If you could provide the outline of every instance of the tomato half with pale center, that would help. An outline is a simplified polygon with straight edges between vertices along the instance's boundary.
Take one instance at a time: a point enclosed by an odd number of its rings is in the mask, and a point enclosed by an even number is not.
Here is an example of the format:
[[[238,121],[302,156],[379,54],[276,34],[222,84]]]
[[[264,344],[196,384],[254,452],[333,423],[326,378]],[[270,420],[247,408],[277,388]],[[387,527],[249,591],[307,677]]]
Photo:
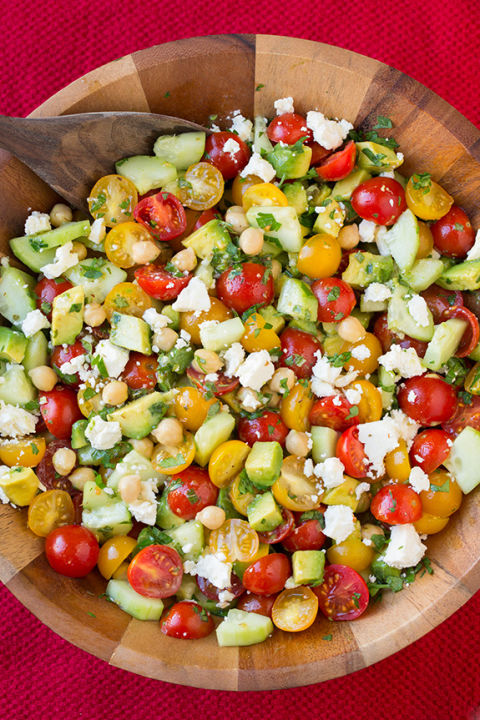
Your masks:
[[[140,594],[147,597],[161,598],[170,597],[176,594],[181,584],[183,573],[183,565],[180,556],[176,550],[170,546],[153,544],[144,548],[133,558],[128,567],[128,580],[133,589]]]
[[[304,630],[311,626],[316,618],[318,610],[318,599],[309,587],[305,586],[298,586],[300,587],[285,590],[278,595],[272,608],[272,620],[276,627],[287,632],[299,632]]]
[[[319,609],[329,620],[337,621],[354,620],[364,613],[368,606],[369,600],[369,592],[366,584],[362,577],[352,568],[345,565],[333,564],[326,567],[322,584],[312,589],[318,599]]]
[[[135,270],[135,278],[140,286],[149,296],[166,302],[177,298],[182,289],[186,287],[190,281],[191,277],[191,273],[173,273],[167,270],[165,265],[157,265],[149,264]]]

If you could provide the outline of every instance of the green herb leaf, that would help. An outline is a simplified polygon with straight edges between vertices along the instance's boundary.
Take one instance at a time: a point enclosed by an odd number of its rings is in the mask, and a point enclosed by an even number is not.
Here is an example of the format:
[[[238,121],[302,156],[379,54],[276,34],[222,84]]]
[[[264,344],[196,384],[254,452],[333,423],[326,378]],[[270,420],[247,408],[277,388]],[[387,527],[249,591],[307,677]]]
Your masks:
[[[270,231],[275,231],[281,228],[281,224],[274,217],[272,213],[258,213],[256,220],[259,227],[263,229],[267,229]]]
[[[393,127],[393,124],[390,118],[383,116],[377,116],[377,121],[376,123],[373,127],[373,129],[380,129],[387,128],[389,129]]]
[[[413,188],[417,190],[423,190],[423,194],[430,192],[431,186],[431,174],[427,172],[426,173],[416,174],[412,175],[412,180]]]

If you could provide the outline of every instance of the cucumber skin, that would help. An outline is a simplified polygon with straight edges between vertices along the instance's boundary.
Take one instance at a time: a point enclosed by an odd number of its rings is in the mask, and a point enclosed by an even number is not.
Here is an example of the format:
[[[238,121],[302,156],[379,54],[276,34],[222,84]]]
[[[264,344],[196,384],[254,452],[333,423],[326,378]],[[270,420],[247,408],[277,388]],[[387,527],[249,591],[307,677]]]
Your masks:
[[[108,584],[106,590],[106,596],[123,610],[136,619],[147,621],[158,621],[163,613],[164,605],[163,601],[158,598],[152,598],[141,595],[132,588],[127,581],[111,579]]]
[[[235,647],[240,646],[247,646],[260,643],[267,639],[274,629],[273,624],[269,617],[234,609],[228,612],[228,614],[224,621],[217,627],[216,632],[218,644],[222,647],[231,646]]]
[[[235,426],[235,421],[232,415],[226,412],[221,412],[216,415],[206,420],[203,424],[197,431],[194,437],[196,449],[195,462],[204,467],[208,462],[215,449],[222,443],[229,439],[232,432]]]

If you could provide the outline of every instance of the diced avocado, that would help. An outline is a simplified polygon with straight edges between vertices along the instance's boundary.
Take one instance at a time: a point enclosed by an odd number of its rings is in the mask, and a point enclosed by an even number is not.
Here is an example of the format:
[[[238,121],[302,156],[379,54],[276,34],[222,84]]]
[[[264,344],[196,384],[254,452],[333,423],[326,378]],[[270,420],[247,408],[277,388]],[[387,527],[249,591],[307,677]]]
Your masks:
[[[37,476],[34,472],[31,467],[10,467],[7,471],[0,474],[0,487],[7,496],[11,503],[21,507],[29,505],[35,496],[39,487],[39,481]]]
[[[272,325],[272,329],[277,334],[281,332],[285,325],[285,319],[277,310],[273,305],[269,305],[263,307],[258,310],[260,314],[268,324]]]
[[[298,144],[287,146],[277,143],[274,147],[272,151],[267,154],[266,158],[269,163],[274,167],[277,177],[284,179],[296,179],[304,176],[307,172],[309,168],[312,155],[312,150],[309,146],[305,145],[298,146]]]
[[[282,189],[288,201],[289,206],[293,207],[297,213],[297,215],[301,215],[308,210],[308,202],[306,189],[301,182],[297,181],[295,182],[285,184]]]
[[[233,417],[230,413],[222,411],[207,419],[196,432],[194,437],[196,449],[195,462],[203,467],[207,464],[214,450],[222,443],[229,439],[232,432],[235,426],[235,421]]]
[[[27,372],[32,369],[47,364],[48,356],[48,342],[46,336],[42,331],[39,331],[28,338],[28,342],[23,360],[23,364]]]
[[[340,230],[344,223],[346,214],[338,202],[331,197],[329,197],[317,208],[320,210],[313,226],[313,233],[325,233],[330,236],[335,237],[339,235]]]
[[[287,278],[283,285],[278,299],[277,308],[278,312],[296,319],[316,322],[318,314],[318,301],[308,285],[304,281],[293,278]]]
[[[293,319],[289,322],[288,327],[293,328],[320,338],[323,336],[318,329],[317,324],[312,321],[309,321],[297,319]]]
[[[109,420],[119,422],[123,435],[129,438],[136,439],[141,439],[145,437],[157,426],[164,415],[166,411],[166,406],[161,400],[161,393],[157,392],[152,392],[137,399],[110,413]]]
[[[121,462],[117,464],[107,481],[107,486],[116,491],[121,478],[127,475],[138,474],[141,480],[156,479],[160,480],[163,476],[154,469],[149,459],[140,454],[136,451],[132,450],[124,456]],[[74,428],[76,424],[84,422],[82,420],[75,423]]]
[[[388,147],[372,142],[365,141],[356,143],[358,153],[357,166],[361,168],[375,174],[394,169],[402,164],[403,160],[397,156],[394,150]]]
[[[271,492],[266,492],[256,496],[254,500],[249,504],[247,510],[248,522],[253,529],[260,532],[268,532],[273,530],[283,522],[282,514]]]
[[[342,279],[353,287],[358,288],[366,287],[374,282],[383,283],[387,282],[392,277],[394,270],[394,263],[392,257],[388,256],[382,256],[367,252],[359,251],[350,255],[349,259],[349,263],[346,269],[342,274]]]
[[[161,528],[167,530],[178,527],[184,524],[185,520],[174,514],[171,510],[168,504],[168,490],[164,490],[157,504],[157,511],[156,524]]]
[[[176,135],[161,135],[155,142],[153,149],[154,154],[159,158],[173,164],[179,170],[183,170],[200,161],[204,153],[205,148],[206,136],[205,132],[187,132]]]
[[[340,436],[340,433],[326,426],[311,426],[312,452],[312,457],[315,463],[324,462],[327,458],[336,457],[336,448],[337,442]]]
[[[283,453],[281,445],[277,441],[263,442],[256,442],[254,443],[245,463],[245,469],[250,480],[257,486],[261,488],[266,488],[271,487],[280,476],[283,459]]]
[[[418,222],[411,210],[407,208],[400,216],[394,225],[389,229],[385,235],[384,240],[401,272],[405,272],[411,269],[414,264],[418,252],[420,239]]]
[[[175,181],[177,177],[177,170],[173,164],[158,157],[141,155],[129,157],[116,162],[115,167],[118,174],[130,180],[135,186],[140,194],[144,194],[154,189],[161,188],[171,182]]]
[[[318,550],[300,550],[294,552],[292,556],[293,581],[298,585],[315,585],[320,584],[323,580],[325,561],[325,555],[324,551]]]
[[[17,326],[21,325],[23,321],[29,312],[36,309],[36,305],[34,293],[35,279],[30,275],[16,268],[8,266],[0,269],[0,314],[13,324]]]
[[[468,357],[476,362],[480,362],[480,343],[479,343],[470,354]]]
[[[480,484],[480,432],[467,425],[460,433],[453,442],[449,455],[443,463],[451,473],[462,490],[466,494],[470,492]]]
[[[226,349],[236,342],[240,341],[244,333],[244,324],[238,316],[224,321],[216,325],[201,327],[200,332],[200,336],[202,344],[205,349],[217,352]]]
[[[443,272],[443,263],[439,260],[431,258],[424,258],[416,260],[411,269],[403,273],[403,278],[415,292],[419,293],[428,288],[432,284],[436,282]]]
[[[360,483],[355,479],[348,476],[344,475],[344,482],[340,485],[331,489],[327,489],[322,497],[322,503],[329,505],[345,505],[351,508],[355,512],[359,502],[355,493],[356,489]]]
[[[96,485],[95,481],[86,481],[83,491],[83,501],[82,524],[96,534],[103,541],[115,535],[127,535],[132,528],[131,515],[125,503],[117,497],[109,495]]]
[[[182,243],[186,248],[192,248],[195,252],[196,256],[202,259],[211,260],[215,249],[218,252],[224,252],[229,242],[231,242],[230,236],[224,224],[218,219],[211,220],[188,236]]]
[[[261,153],[262,149],[266,155],[272,151],[273,151],[273,146],[268,138],[267,131],[267,125],[266,118],[262,116],[256,116],[254,119],[254,137],[253,146],[256,152]]]
[[[316,183],[307,187],[307,196],[309,208],[313,209],[318,206],[328,197],[333,193],[331,189],[326,183],[318,184]]]
[[[84,290],[82,286],[74,286],[54,298],[52,308],[52,316],[51,337],[53,345],[73,344],[77,336],[81,331],[83,327],[84,303]]]
[[[404,286],[399,285],[394,288],[392,296],[389,301],[387,315],[388,328],[395,333],[404,333],[416,339],[428,342],[432,339],[434,331],[433,315],[427,308],[428,320],[428,324],[424,326],[420,326],[415,318],[409,312],[408,301],[411,296],[408,291]]]
[[[78,449],[86,446],[89,444],[86,438],[85,433],[86,428],[88,424],[88,419],[77,420],[72,426],[71,435],[71,447],[74,449]]]
[[[83,236],[88,236],[90,231],[90,223],[87,219],[81,221],[66,223],[59,227],[37,235],[29,235],[12,239],[10,242],[10,246],[14,255],[28,267],[36,273],[40,272],[42,267],[53,262],[56,254],[56,248]]]
[[[465,291],[466,290],[476,290],[480,288],[480,259],[476,259],[457,264],[445,270],[437,281],[437,284],[446,289]]]
[[[246,217],[250,226],[263,229],[265,234],[266,240],[272,242],[278,242],[285,252],[299,252],[303,242],[302,229],[295,208],[288,206],[276,207],[278,206],[252,206],[247,210]]]
[[[272,622],[269,617],[236,609],[231,609],[225,618],[216,629],[217,641],[220,646],[246,646],[263,642],[273,631],[274,627]]]
[[[225,511],[226,519],[234,519],[232,518],[245,519],[235,508],[232,503],[229,494],[230,490],[229,486],[225,488],[221,488],[219,491],[216,504],[220,507]]]
[[[163,613],[164,605],[163,601],[159,598],[147,597],[136,592],[126,580],[122,580],[110,579],[107,586],[105,593],[109,600],[118,605],[120,608],[133,617],[142,620],[158,621]]]
[[[94,258],[87,258],[81,261],[75,266],[65,272],[65,276],[74,285],[80,285],[84,288],[86,301],[91,302],[103,303],[109,292],[118,284],[126,280],[127,273],[123,270],[107,260],[103,258],[96,257]]]
[[[370,178],[371,174],[364,169],[359,169],[354,170],[345,178],[335,183],[332,192],[332,196],[335,200],[340,201],[350,200],[352,194],[356,187]]]
[[[2,376],[3,382],[0,383],[0,401],[14,405],[25,406],[37,399],[37,392],[32,383],[27,375],[23,366],[10,364],[7,368]]]
[[[126,315],[116,312],[114,312],[111,318],[111,333],[110,338],[112,343],[128,350],[136,351],[149,356],[152,352],[152,348],[150,338],[150,329],[148,324],[141,318],[136,317],[132,315]]]
[[[323,342],[323,348],[325,355],[332,356],[343,351],[344,343],[343,339],[337,334],[333,334],[326,337]]]
[[[162,309],[162,314],[170,318],[171,322],[168,327],[177,331],[179,330],[180,316],[179,312],[173,309],[171,305],[165,305]]]
[[[463,335],[467,326],[466,322],[460,319],[451,318],[435,326],[433,336],[428,345],[424,357],[422,361],[423,365],[431,370],[437,371],[454,355],[457,350]]]
[[[169,534],[172,539],[172,543],[184,559],[189,560],[197,560],[205,546],[205,540],[204,527],[198,520],[191,520],[169,530]]]
[[[28,340],[20,331],[2,326],[0,326],[0,359],[4,359],[16,363],[20,363],[24,358],[28,344]]]
[[[178,601],[186,600],[190,600],[194,599],[194,595],[198,592],[198,586],[196,582],[195,578],[187,574],[183,574],[182,581],[180,587],[176,594]]]

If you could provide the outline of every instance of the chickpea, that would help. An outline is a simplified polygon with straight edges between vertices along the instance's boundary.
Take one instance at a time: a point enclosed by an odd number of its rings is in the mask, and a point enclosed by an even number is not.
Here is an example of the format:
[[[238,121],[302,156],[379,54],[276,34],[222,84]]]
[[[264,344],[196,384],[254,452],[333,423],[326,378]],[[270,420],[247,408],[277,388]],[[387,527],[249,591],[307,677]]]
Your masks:
[[[133,439],[129,441],[135,451],[144,457],[150,459],[153,453],[154,443],[148,438],[144,438],[140,440]]]
[[[348,316],[339,322],[338,327],[338,335],[344,340],[351,343],[357,342],[363,339],[367,334],[365,329],[358,319],[352,316]]]
[[[137,500],[141,490],[141,477],[137,474],[130,474],[122,477],[119,481],[118,486],[118,490],[122,499],[127,505]]]
[[[28,373],[34,386],[39,390],[44,391],[51,391],[58,381],[58,377],[53,369],[48,366],[44,365],[32,369]]]
[[[52,208],[50,214],[50,222],[53,227],[58,227],[66,223],[71,222],[73,218],[73,214],[71,209],[66,204],[60,203],[56,203]]]
[[[248,227],[241,234],[239,240],[239,246],[244,253],[248,255],[256,255],[260,253],[264,244],[264,232],[259,228]]]
[[[342,227],[337,237],[338,242],[342,249],[352,249],[359,244],[360,238],[358,227],[356,224],[350,224]]]
[[[75,466],[76,462],[76,453],[72,450],[68,448],[59,448],[54,454],[52,458],[52,463],[57,473],[63,476],[69,475]]]
[[[217,506],[211,505],[206,507],[197,513],[196,519],[209,530],[214,530],[220,528],[224,524],[226,517],[225,510]]]
[[[151,433],[157,442],[170,447],[177,447],[183,442],[183,427],[179,420],[175,418],[164,418],[155,429]]]
[[[281,395],[275,392],[273,392],[267,403],[268,407],[275,408],[279,407],[279,406],[281,402]]]
[[[72,244],[72,252],[78,255],[79,260],[82,260],[86,258],[87,254],[87,249],[83,243],[76,241],[75,240]]]
[[[286,439],[286,448],[289,453],[298,457],[306,457],[309,452],[309,439],[306,433],[304,432],[294,430],[290,430]]]
[[[132,258],[135,264],[146,264],[154,261],[159,256],[160,252],[159,248],[151,241],[139,241],[134,244],[131,251]]]
[[[286,393],[292,389],[296,381],[296,376],[292,369],[283,367],[276,370],[269,384],[271,390],[282,395]]]
[[[82,491],[86,482],[95,480],[95,472],[90,468],[84,467],[80,467],[75,470],[69,475],[69,479],[75,489]]]
[[[384,530],[379,526],[369,523],[361,526],[361,532],[362,540],[365,540],[372,542],[371,539],[373,535],[385,535]],[[369,542],[365,543],[369,546]]]
[[[225,221],[231,226],[232,232],[239,235],[249,227],[245,212],[241,206],[231,206],[226,212],[225,217]]]
[[[271,270],[273,279],[276,280],[280,275],[282,271],[282,267],[281,263],[277,260],[276,259],[272,259],[271,264]]]
[[[171,261],[181,272],[187,271],[189,272],[194,270],[197,265],[197,258],[195,252],[192,248],[187,248],[176,253],[172,258]]]
[[[100,304],[96,303],[90,303],[85,306],[84,316],[84,320],[85,324],[91,327],[97,327],[103,324],[106,318],[106,314],[104,308]]]
[[[192,366],[198,371],[205,374],[215,373],[221,369],[223,365],[223,362],[216,352],[204,349],[195,350]]]
[[[115,380],[106,384],[102,392],[102,398],[105,404],[116,406],[120,405],[126,401],[128,397],[128,386],[124,381]]]
[[[167,352],[172,349],[176,342],[178,338],[178,334],[174,330],[170,328],[164,328],[154,334],[154,344],[159,350]]]

